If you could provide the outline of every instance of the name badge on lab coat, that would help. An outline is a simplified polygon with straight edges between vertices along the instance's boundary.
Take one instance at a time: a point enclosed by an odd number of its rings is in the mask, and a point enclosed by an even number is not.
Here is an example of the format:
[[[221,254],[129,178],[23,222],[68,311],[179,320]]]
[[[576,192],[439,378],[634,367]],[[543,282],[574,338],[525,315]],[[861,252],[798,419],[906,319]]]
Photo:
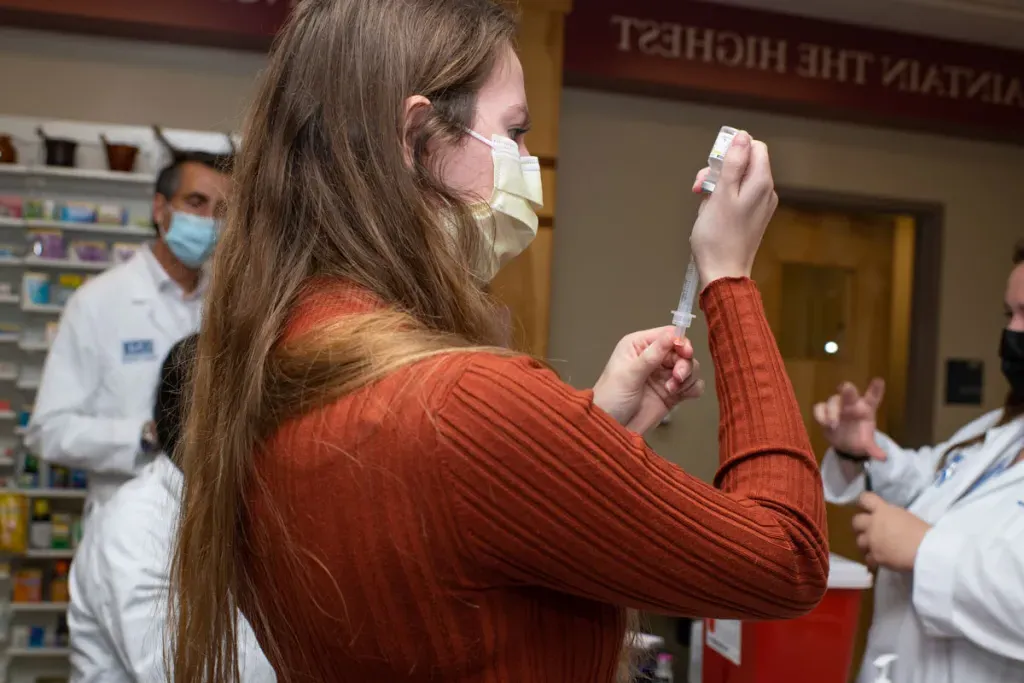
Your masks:
[[[155,360],[154,344],[153,340],[127,340],[122,342],[123,352],[122,362],[126,364],[130,363]]]

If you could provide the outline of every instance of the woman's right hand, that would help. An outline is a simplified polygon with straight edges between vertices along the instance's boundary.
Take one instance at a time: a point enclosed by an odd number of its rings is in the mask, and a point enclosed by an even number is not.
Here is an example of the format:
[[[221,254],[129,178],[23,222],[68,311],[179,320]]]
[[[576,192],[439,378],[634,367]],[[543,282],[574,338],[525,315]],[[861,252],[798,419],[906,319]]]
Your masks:
[[[746,132],[741,131],[735,137],[725,157],[719,180],[713,193],[703,202],[691,234],[690,243],[703,286],[718,279],[728,277],[749,277],[764,232],[778,205],[767,148],[764,143],[754,140]],[[706,168],[699,173],[693,189],[699,193],[703,181],[707,174]]]
[[[852,383],[846,382],[839,388],[839,392],[827,401],[816,405],[813,412],[815,419],[822,428],[826,438],[834,448],[852,455],[865,455],[876,460],[886,460],[886,452],[878,446],[875,440],[877,410],[884,396],[885,386],[883,379],[875,378],[870,384],[866,392],[862,396]]]

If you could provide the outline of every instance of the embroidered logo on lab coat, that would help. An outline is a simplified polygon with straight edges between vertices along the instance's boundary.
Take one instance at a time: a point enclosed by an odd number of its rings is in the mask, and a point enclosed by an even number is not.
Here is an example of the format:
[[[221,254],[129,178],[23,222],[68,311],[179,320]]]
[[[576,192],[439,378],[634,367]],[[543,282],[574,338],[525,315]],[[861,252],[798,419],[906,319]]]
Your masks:
[[[154,360],[155,358],[154,344],[153,340],[127,340],[122,342],[123,350],[123,363],[129,363]]]

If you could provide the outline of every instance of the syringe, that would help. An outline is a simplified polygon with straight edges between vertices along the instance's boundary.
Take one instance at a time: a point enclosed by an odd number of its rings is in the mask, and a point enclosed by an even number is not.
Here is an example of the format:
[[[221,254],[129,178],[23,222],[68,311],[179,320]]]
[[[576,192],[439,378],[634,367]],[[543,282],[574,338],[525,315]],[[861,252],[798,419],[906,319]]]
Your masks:
[[[682,340],[695,317],[692,312],[694,302],[699,286],[699,274],[692,254],[687,269],[683,288],[677,308],[673,313],[672,319],[677,339]],[[702,185],[702,191],[712,193],[716,186],[727,151],[738,131],[734,128],[724,125],[720,130],[709,156],[709,172]]]
[[[699,284],[699,274],[694,260],[691,256],[686,272],[685,280],[677,309],[673,313],[673,322],[675,326],[676,338],[681,341],[685,336],[687,330],[695,317],[692,313],[694,301]]]

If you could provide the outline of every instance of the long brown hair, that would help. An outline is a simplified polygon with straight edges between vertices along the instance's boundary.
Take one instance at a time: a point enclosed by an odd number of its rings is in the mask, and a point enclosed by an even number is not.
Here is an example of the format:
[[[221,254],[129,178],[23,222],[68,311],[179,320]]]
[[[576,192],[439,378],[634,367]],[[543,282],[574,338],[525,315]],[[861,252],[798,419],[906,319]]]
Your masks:
[[[174,683],[224,683],[238,680],[236,604],[243,603],[271,660],[281,662],[276,643],[268,642],[267,623],[241,557],[247,542],[246,497],[259,482],[254,472],[254,454],[284,420],[369,384],[405,365],[440,353],[501,345],[503,331],[493,303],[468,265],[478,258],[485,242],[468,206],[441,183],[438,165],[429,152],[440,144],[460,144],[473,121],[478,90],[513,44],[517,24],[509,10],[494,0],[302,0],[277,38],[249,111],[234,174],[229,218],[215,257],[198,350],[182,456],[185,484],[179,533],[172,563],[171,622],[173,645],[169,661]],[[373,313],[324,324],[299,340],[283,338],[296,302],[322,279],[351,281],[384,305]],[[407,122],[404,102],[414,94],[430,99],[429,113]]]
[[[1024,396],[1017,395],[1011,390],[1006,397],[1000,418],[992,428],[1002,427],[1012,422],[1024,414]],[[983,433],[956,443],[950,446],[939,460],[937,471],[943,470],[948,464],[949,460],[953,453],[982,442],[985,438],[985,433]],[[1024,239],[1016,244],[1013,252],[1012,261],[1014,268],[1024,263]]]

